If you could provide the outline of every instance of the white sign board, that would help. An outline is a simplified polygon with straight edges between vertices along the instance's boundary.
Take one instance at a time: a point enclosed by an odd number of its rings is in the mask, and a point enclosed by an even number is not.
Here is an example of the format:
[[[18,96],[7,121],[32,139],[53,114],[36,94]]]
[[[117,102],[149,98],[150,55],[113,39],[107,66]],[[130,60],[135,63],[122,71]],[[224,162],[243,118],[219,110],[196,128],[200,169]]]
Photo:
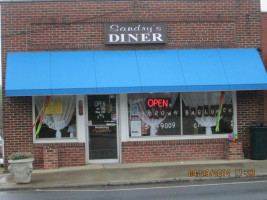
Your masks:
[[[131,137],[140,137],[142,135],[141,128],[141,121],[131,121]]]

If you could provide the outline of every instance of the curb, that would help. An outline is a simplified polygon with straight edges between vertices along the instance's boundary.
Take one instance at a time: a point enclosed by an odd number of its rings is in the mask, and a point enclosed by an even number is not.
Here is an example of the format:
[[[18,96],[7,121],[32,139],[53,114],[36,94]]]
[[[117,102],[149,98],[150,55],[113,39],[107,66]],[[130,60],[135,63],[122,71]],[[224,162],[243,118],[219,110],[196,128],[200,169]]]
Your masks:
[[[23,184],[19,184],[18,186],[14,186],[0,187],[0,191],[12,191],[29,190],[33,190],[40,191],[44,189],[49,189],[68,188],[72,188],[70,187],[78,188],[82,187],[103,186],[121,186],[130,185],[151,184],[162,183],[183,182],[198,181],[205,180],[209,180],[230,179],[239,179],[254,178],[267,177],[267,173],[263,173],[265,174],[260,174],[254,177],[202,177],[196,177],[192,178],[188,177],[170,178],[157,179],[145,180],[125,181],[121,181],[101,182],[90,183],[78,184],[68,184],[50,185],[30,186],[23,186]]]

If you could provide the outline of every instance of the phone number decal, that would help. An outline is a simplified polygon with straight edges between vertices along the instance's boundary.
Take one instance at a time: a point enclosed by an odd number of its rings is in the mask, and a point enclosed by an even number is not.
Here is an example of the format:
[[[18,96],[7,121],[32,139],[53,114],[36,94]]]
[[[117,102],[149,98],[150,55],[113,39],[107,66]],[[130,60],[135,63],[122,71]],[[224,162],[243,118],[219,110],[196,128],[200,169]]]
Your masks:
[[[189,170],[188,172],[188,176],[191,177],[232,177],[230,176],[239,177],[245,177],[243,176],[250,177],[254,177],[256,173],[255,170],[256,169],[235,169],[231,171],[231,169],[202,169],[198,170]]]

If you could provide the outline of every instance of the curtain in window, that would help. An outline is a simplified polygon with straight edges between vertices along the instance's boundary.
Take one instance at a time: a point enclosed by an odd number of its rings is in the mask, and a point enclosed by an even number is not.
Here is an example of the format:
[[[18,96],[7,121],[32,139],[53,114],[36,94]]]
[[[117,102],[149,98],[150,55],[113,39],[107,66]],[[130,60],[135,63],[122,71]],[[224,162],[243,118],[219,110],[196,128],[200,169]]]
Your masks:
[[[50,101],[51,102],[61,102],[62,104],[62,114],[47,114],[44,116],[44,120],[43,123],[47,125],[50,128],[54,130],[56,130],[56,138],[61,138],[61,130],[65,128],[70,122],[72,118],[73,113],[75,109],[75,103],[76,105],[75,96],[51,96]],[[40,96],[42,97],[37,97],[35,98],[35,102],[38,112],[40,112],[45,101],[46,96]]]
[[[189,92],[187,93],[183,93],[182,96],[183,101],[185,105],[186,106],[193,107],[197,108],[199,106],[210,105],[208,106],[214,105],[218,105],[219,107],[221,92],[195,92],[193,93]],[[195,120],[203,127],[205,127],[206,133],[206,135],[211,135],[212,133],[211,127],[216,126],[217,120],[217,116],[213,117],[209,116],[205,117],[203,111],[201,117],[196,117]],[[232,98],[231,93],[232,92],[225,92],[224,104],[228,104],[231,103]]]
[[[154,93],[152,94],[134,94],[130,95],[129,102],[130,104],[139,106],[138,107],[138,115],[142,120],[144,122],[148,125],[150,126],[150,136],[156,136],[157,130],[157,126],[166,119],[166,116],[162,118],[154,119],[156,118],[151,118],[148,116],[146,103],[146,99],[149,98],[160,98],[158,97],[167,98],[171,98],[171,107],[173,107],[177,97],[177,93],[160,94]]]

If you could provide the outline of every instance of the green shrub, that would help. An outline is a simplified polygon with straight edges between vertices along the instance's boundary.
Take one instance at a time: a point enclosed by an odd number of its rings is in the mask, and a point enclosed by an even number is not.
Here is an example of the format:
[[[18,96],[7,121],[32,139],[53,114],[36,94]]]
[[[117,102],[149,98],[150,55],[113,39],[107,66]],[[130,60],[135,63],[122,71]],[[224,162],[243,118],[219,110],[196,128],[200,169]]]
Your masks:
[[[33,158],[33,155],[30,153],[23,153],[19,152],[21,153],[12,153],[8,158],[8,160],[17,160],[24,159]]]

